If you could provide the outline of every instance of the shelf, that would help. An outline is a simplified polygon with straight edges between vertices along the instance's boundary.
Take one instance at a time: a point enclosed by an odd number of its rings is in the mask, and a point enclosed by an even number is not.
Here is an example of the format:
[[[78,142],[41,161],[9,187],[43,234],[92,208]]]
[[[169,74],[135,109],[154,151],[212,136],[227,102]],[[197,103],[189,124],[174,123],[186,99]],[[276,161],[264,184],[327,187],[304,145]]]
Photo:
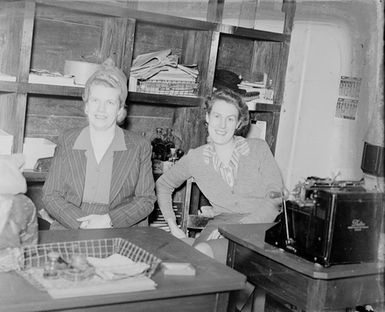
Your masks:
[[[77,97],[81,97],[83,93],[84,89],[84,87],[69,86],[51,85],[44,84],[24,83],[20,83],[20,84],[22,88],[25,93],[37,94],[46,95],[55,95],[60,96]]]
[[[27,83],[0,81],[0,92],[14,92],[45,95],[50,95],[81,98],[85,87],[78,87],[54,85],[41,84]],[[175,96],[171,95],[129,92],[128,98],[130,102],[144,104],[153,104],[170,106],[191,107],[200,107],[204,102],[204,98],[200,97]]]
[[[217,24],[204,21],[185,18],[163,14],[149,12],[125,8],[120,5],[112,3],[105,4],[96,2],[91,5],[89,1],[61,1],[54,3],[50,0],[36,0],[36,3],[50,6],[63,8],[74,11],[95,15],[114,17],[132,18],[137,21],[168,26],[187,29],[203,30],[204,31],[217,29]]]
[[[128,97],[129,102],[139,103],[144,104],[150,104],[165,105],[185,107],[197,107],[201,106],[204,102],[204,98],[200,97],[175,96],[171,95],[157,94],[144,93],[134,92],[130,91]]]
[[[257,112],[255,113],[262,112],[280,112],[281,110],[281,105],[273,104],[256,103],[256,105],[255,109],[251,110],[248,111],[251,112]]]
[[[290,34],[285,34],[272,32],[253,29],[228,25],[218,25],[220,33],[223,34],[241,37],[244,37],[250,39],[267,41],[280,42],[290,41]]]
[[[49,172],[41,172],[30,170],[25,170],[22,172],[27,182],[44,182],[48,173]]]
[[[0,81],[0,92],[16,92],[17,90],[17,83],[13,82],[5,81]]]
[[[212,91],[216,68],[224,68],[252,78],[258,72],[267,73],[268,77],[274,81],[275,97],[274,104],[261,103],[256,105],[250,114],[260,114],[271,123],[270,136],[276,136],[283,97],[284,86],[291,31],[294,17],[295,6],[284,1],[285,23],[283,32],[273,32],[223,24],[217,21],[222,20],[223,8],[219,7],[214,19],[218,22],[212,22],[131,9],[124,5],[124,1],[97,1],[91,4],[90,0],[64,1],[40,0],[25,0],[19,4],[2,8],[1,13],[10,17],[3,20],[0,26],[8,31],[16,26],[20,30],[13,43],[11,35],[1,47],[0,52],[10,57],[10,63],[2,69],[7,73],[10,65],[17,77],[16,81],[0,81],[0,105],[0,116],[11,116],[1,120],[1,126],[6,129],[13,129],[15,152],[22,152],[25,133],[44,133],[59,132],[68,127],[77,126],[80,121],[74,119],[80,115],[84,118],[78,107],[84,91],[84,86],[49,85],[28,81],[31,67],[44,68],[60,71],[57,67],[71,54],[74,58],[95,53],[102,59],[113,55],[117,65],[128,73],[133,57],[145,51],[155,51],[169,45],[179,53],[184,63],[198,63],[200,71],[200,96],[180,96],[134,92],[129,92],[127,103],[146,106],[141,112],[145,114],[155,107],[159,117],[168,117],[171,112],[177,117],[172,120],[172,126],[184,136],[189,138],[185,145],[197,145],[206,140],[204,132],[195,130],[202,125],[199,122],[205,99],[202,95],[210,95]],[[47,173],[29,171],[24,173],[28,181],[43,182]],[[145,130],[158,125],[142,121],[146,116],[141,115],[133,120],[138,129]],[[47,114],[54,119],[53,123],[40,122],[41,117],[48,122]],[[208,7],[209,17],[216,11],[216,6]],[[53,99],[59,102],[51,106]],[[85,44],[80,46],[78,38]],[[44,105],[51,105],[47,111]],[[170,107],[179,108],[170,111]],[[268,139],[275,144],[275,139]],[[62,33],[69,36],[61,37]]]
[[[30,83],[16,82],[0,81],[0,92],[12,92],[25,93],[47,95],[67,96],[72,97],[81,97],[84,89],[83,87],[54,85]]]
[[[144,22],[152,24],[168,26],[175,28],[209,31],[217,31],[224,34],[232,35],[251,39],[268,41],[283,42],[290,41],[290,34],[286,34],[259,30],[205,21],[192,19],[163,14],[130,9],[119,6],[112,3],[107,4],[99,3],[93,3],[91,7],[89,1],[65,1],[54,3],[50,0],[36,0],[37,3],[63,8],[80,12],[105,16],[131,18],[139,22]]]

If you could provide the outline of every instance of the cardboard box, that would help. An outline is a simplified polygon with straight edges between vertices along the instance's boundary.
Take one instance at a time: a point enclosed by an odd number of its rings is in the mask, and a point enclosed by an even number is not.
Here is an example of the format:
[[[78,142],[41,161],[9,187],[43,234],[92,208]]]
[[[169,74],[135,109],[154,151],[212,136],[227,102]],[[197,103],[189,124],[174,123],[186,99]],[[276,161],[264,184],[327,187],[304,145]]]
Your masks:
[[[13,135],[12,135],[1,129],[0,130],[0,155],[10,155],[12,154],[13,142]]]
[[[44,138],[30,138],[26,137],[24,141],[23,149],[23,153],[25,157],[25,163],[23,169],[33,169],[36,163],[39,158],[52,157],[56,148],[56,144]]]

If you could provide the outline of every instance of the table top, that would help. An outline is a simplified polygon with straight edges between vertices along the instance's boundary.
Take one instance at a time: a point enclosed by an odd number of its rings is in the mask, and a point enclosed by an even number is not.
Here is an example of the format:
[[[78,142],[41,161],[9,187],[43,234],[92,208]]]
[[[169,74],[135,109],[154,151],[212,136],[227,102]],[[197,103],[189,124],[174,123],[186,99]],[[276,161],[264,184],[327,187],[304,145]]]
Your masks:
[[[157,288],[153,290],[96,296],[77,297],[62,299],[53,299],[45,292],[39,290],[30,284],[15,272],[0,273],[0,311],[37,311],[55,309],[73,308],[81,306],[106,304],[148,300],[153,299],[163,299],[179,297],[190,295],[196,295],[230,291],[242,289],[245,284],[245,276],[226,266],[206,256],[170,234],[162,230],[149,227],[136,227],[124,229],[72,230],[39,231],[39,243],[45,243],[121,237],[144,249],[164,261],[177,262],[189,262],[196,268],[196,276],[180,277],[165,276],[161,270],[157,270],[151,278],[157,283]]]
[[[219,227],[219,232],[228,239],[238,244],[256,252],[270,259],[288,267],[300,273],[316,279],[323,279],[325,280],[358,276],[369,275],[377,275],[384,272],[384,262],[372,263],[349,264],[343,265],[334,265],[326,268],[322,266],[290,253],[264,242],[265,235],[265,231],[273,225],[273,223],[266,223],[264,224],[233,224],[223,225]]]

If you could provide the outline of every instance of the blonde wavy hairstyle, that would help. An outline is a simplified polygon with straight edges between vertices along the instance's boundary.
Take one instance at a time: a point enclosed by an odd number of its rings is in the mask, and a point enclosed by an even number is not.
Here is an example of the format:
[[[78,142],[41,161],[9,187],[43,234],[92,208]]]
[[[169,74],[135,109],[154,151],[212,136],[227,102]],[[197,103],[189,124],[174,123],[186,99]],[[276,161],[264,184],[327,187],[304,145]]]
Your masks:
[[[109,58],[101,65],[101,69],[97,71],[87,80],[84,91],[83,97],[83,101],[86,102],[88,101],[91,86],[100,85],[107,87],[111,87],[120,90],[120,97],[119,95],[120,104],[119,108],[124,108],[119,111],[117,118],[117,124],[121,124],[125,119],[127,115],[126,105],[125,104],[127,97],[128,93],[127,86],[127,79],[124,73],[118,68],[114,66],[114,61]]]

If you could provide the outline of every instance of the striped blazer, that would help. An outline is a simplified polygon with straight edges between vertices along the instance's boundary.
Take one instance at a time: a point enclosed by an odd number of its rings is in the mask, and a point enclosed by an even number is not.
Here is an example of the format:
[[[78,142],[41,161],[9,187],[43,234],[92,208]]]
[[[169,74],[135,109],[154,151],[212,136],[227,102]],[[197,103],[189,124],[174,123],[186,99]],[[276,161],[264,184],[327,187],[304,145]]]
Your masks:
[[[149,142],[140,136],[129,131],[123,130],[127,151],[114,151],[110,193],[110,198],[107,210],[115,227],[127,227],[137,224],[148,216],[154,208],[155,196],[151,160],[151,146]],[[75,219],[92,213],[88,206],[87,213],[82,209],[82,202],[87,160],[84,150],[73,149],[74,144],[82,129],[72,129],[67,131],[60,137],[48,175],[43,188],[43,200],[46,209],[50,215],[66,228],[78,229],[81,223]],[[100,211],[100,204],[95,204],[95,215]]]

